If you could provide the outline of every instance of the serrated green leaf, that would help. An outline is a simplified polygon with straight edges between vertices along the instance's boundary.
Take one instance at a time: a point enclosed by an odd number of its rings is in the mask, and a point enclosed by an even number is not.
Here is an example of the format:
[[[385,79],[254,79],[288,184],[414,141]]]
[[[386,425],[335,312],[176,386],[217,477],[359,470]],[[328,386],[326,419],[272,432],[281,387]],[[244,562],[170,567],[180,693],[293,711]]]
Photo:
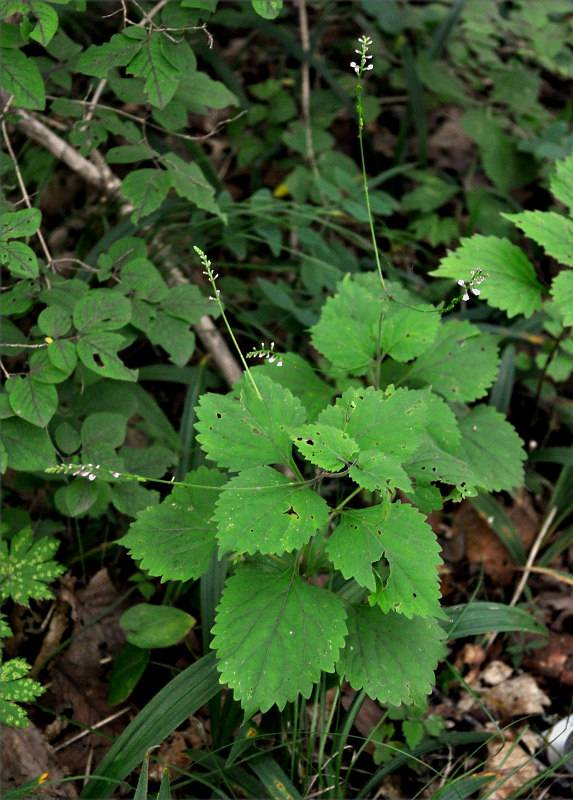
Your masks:
[[[440,316],[432,306],[426,305],[420,305],[414,308],[406,307],[397,298],[392,302],[388,303],[385,312],[382,316],[380,326],[380,349],[381,355],[388,355],[395,360],[401,362],[406,362],[421,354],[431,346],[440,325]]]
[[[74,324],[80,332],[96,329],[100,331],[114,330],[122,327],[128,323],[131,317],[131,305],[129,300],[118,292],[108,289],[92,289],[86,297],[79,300],[74,308],[73,317]]]
[[[569,326],[573,325],[573,272],[567,271],[563,271],[553,279],[550,292],[562,316],[564,326]]]
[[[522,447],[523,443],[510,423],[491,406],[478,405],[459,421],[462,438],[461,449],[475,476],[476,483],[487,491],[507,491],[521,486],[523,482],[523,462],[526,456]]]
[[[385,557],[388,562],[390,571],[388,577],[371,599],[372,605],[375,600],[384,612],[394,611],[410,618],[416,615],[422,617],[445,617],[439,606],[440,593],[437,568],[442,562],[439,555],[440,547],[432,530],[421,513],[411,505],[396,502],[390,506],[389,517],[376,527],[380,532]]]
[[[573,222],[566,217],[551,211],[544,212],[538,211],[524,211],[517,214],[501,214],[506,218],[521,228],[526,235],[542,246],[546,253],[561,263],[573,267]]]
[[[213,646],[217,650],[222,681],[231,687],[248,717],[258,710],[266,711],[275,703],[281,711],[288,701],[293,701],[300,693],[307,699],[321,671],[333,672],[346,630],[344,606],[338,597],[323,589],[307,583],[301,578],[294,564],[286,568],[251,565],[241,565],[227,583],[217,610]]]
[[[0,223],[0,238],[5,241],[16,238],[21,238],[30,236],[37,232],[40,226],[42,218],[40,210],[36,208],[27,208],[16,212],[5,212]]]
[[[416,488],[428,487],[435,482],[454,485],[463,496],[472,496],[476,494],[476,478],[463,452],[460,452],[456,455],[443,450],[433,441],[428,437],[421,444],[417,452],[409,458],[405,468],[412,479]]]
[[[35,282],[31,280],[21,280],[5,291],[2,296],[2,314],[8,317],[14,315],[20,315],[25,313],[32,308],[36,292]],[[2,341],[6,341],[3,337]]]
[[[559,161],[555,164],[555,171],[550,179],[551,190],[555,197],[565,205],[568,206],[569,210],[573,213],[573,153],[561,161]]]
[[[15,414],[23,420],[27,421],[33,425],[44,428],[56,412],[58,403],[58,396],[56,388],[52,384],[40,382],[29,376],[19,376],[8,380],[11,384],[9,394],[10,403]]]
[[[536,277],[534,268],[521,249],[507,240],[495,237],[476,234],[469,238],[463,239],[460,246],[441,260],[439,269],[430,274],[440,277],[449,277],[458,280],[469,280],[472,271],[479,267],[489,276],[480,285],[481,297],[495,307],[506,311],[509,317],[521,314],[529,316],[542,308],[542,287]]]
[[[184,637],[195,624],[195,619],[189,614],[180,609],[164,605],[159,606],[146,603],[141,603],[133,606],[123,613],[120,619],[120,627],[127,632],[126,638],[130,644],[143,648],[160,648],[169,647],[176,644]]]
[[[126,71],[131,74],[145,79],[144,90],[151,104],[159,108],[164,108],[176,92],[180,77],[180,72],[167,56],[163,43],[163,36],[161,32],[150,31],[142,45],[130,61]]]
[[[312,421],[330,402],[337,391],[324,381],[320,379],[313,368],[306,360],[294,353],[288,353],[282,359],[282,366],[278,367],[276,362],[271,363],[267,359],[263,365],[251,368],[257,381],[260,373],[271,375],[274,382],[290,390],[301,402],[307,412],[308,419]]]
[[[201,397],[196,411],[198,421],[195,426],[198,432],[197,439],[208,456],[220,466],[236,471],[255,466],[279,463],[290,465],[292,456],[292,441],[290,430],[298,428],[304,421],[305,414],[299,400],[293,396],[289,390],[277,384],[266,376],[260,376],[256,382],[263,400],[258,399],[251,386],[247,384],[236,397],[206,394]]]
[[[415,360],[408,370],[408,382],[415,385],[424,384],[430,385],[435,392],[449,401],[458,402],[471,402],[485,395],[495,378],[499,362],[497,344],[497,337],[483,332],[467,321],[450,320],[442,324],[430,351],[423,354]]]
[[[335,567],[340,570],[346,579],[354,578],[359,584],[368,588],[383,611],[394,611],[410,618],[415,615],[424,616],[444,616],[439,607],[439,588],[437,566],[441,561],[435,535],[425,520],[424,516],[412,506],[398,502],[391,505],[387,512],[380,506],[343,512],[340,522],[328,541],[327,552]],[[383,586],[376,579],[373,565],[384,556],[389,565],[389,575]]]
[[[2,88],[9,94],[14,95],[13,105],[32,110],[43,110],[45,106],[45,96],[44,83],[36,62],[31,58],[26,57],[20,50],[2,46],[0,59],[2,64]]]
[[[118,380],[137,381],[138,371],[127,368],[119,356],[118,351],[124,348],[126,344],[124,337],[116,333],[108,332],[89,331],[83,335],[76,345],[77,355],[84,365],[98,375]]]
[[[25,472],[41,470],[55,464],[55,455],[53,446],[46,431],[23,420],[14,417],[4,420],[2,427],[2,441],[8,455],[8,465],[11,469]]]
[[[176,486],[171,495],[159,505],[142,511],[120,543],[128,549],[133,559],[141,560],[141,567],[154,576],[161,576],[163,580],[182,580],[197,579],[207,570],[216,547],[215,524],[211,520],[219,489],[225,482],[225,477],[219,470],[200,467],[197,471],[188,473],[184,482],[195,485],[191,487]]]
[[[17,603],[24,605],[29,605],[30,598],[43,599],[52,597],[52,593],[46,584],[54,581],[57,577],[65,572],[65,567],[52,559],[59,546],[58,541],[45,537],[34,541],[34,534],[30,528],[25,528],[14,536],[9,543],[5,540],[1,541],[2,555],[1,574],[2,578],[1,593],[2,599],[10,597]]]
[[[347,275],[337,287],[337,294],[327,299],[322,311],[320,320],[311,330],[313,346],[330,360],[332,364],[343,372],[361,376],[366,373],[371,362],[377,353],[378,343],[379,322],[386,308],[388,300],[381,287],[377,276],[367,274],[361,283]]]
[[[401,466],[399,458],[385,453],[379,450],[366,450],[361,451],[355,463],[349,469],[349,476],[360,486],[370,491],[393,491],[398,488],[409,492],[412,488],[408,475]]]
[[[300,547],[325,526],[328,520],[329,509],[325,500],[306,486],[295,483],[271,467],[255,467],[240,473],[229,482],[218,500],[214,518],[218,525],[217,536],[221,550],[226,551],[252,554],[257,552],[281,555]]]
[[[34,252],[27,244],[17,241],[0,243],[0,262],[14,275],[18,277],[29,278],[36,278],[39,274],[39,268],[37,258]]]
[[[112,67],[124,66],[128,64],[141,48],[144,43],[128,37],[124,34],[114,34],[108,42],[101,45],[91,45],[81,56],[77,64],[77,69],[84,74],[104,78]]]
[[[425,428],[427,410],[424,392],[389,387],[385,392],[370,387],[363,389],[349,389],[337,400],[336,405],[325,409],[318,417],[317,424],[326,423],[345,431],[355,440],[361,451],[379,450],[403,460],[418,447],[419,439]]]
[[[172,176],[166,171],[154,169],[143,169],[130,172],[122,181],[122,192],[132,203],[136,210],[131,217],[136,224],[142,218],[150,214],[160,206],[173,184]]]
[[[345,432],[335,427],[325,424],[307,424],[300,429],[294,439],[294,443],[305,458],[313,464],[325,470],[337,473],[353,460],[353,456],[358,452],[358,447],[355,441]]]
[[[420,705],[426,703],[426,695],[430,693],[436,667],[444,652],[443,640],[445,636],[437,622],[431,618],[415,617],[409,619],[394,612],[383,613],[380,608],[363,605],[352,606],[348,613],[348,636],[337,667],[340,676],[349,682],[354,689],[364,689],[369,696],[385,704],[398,705],[402,703]]]
[[[0,700],[0,714],[3,724],[9,727],[19,728],[27,727],[29,723],[25,711],[15,703],[20,702],[30,702],[44,693],[45,689],[35,680],[25,677],[30,671],[30,666],[23,658],[14,658],[0,666],[0,682],[2,686],[2,694]]]
[[[215,189],[208,181],[200,167],[194,162],[186,162],[180,157],[173,153],[168,153],[162,158],[171,178],[174,187],[180,197],[186,198],[200,208],[222,217],[226,218],[215,199]]]

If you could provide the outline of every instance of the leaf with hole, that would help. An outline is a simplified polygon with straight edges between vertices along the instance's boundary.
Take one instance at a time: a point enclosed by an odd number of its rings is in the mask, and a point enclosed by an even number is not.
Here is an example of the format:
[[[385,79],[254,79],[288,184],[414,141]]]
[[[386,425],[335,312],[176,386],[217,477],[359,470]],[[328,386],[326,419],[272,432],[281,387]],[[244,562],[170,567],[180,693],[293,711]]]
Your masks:
[[[302,546],[325,526],[328,520],[329,509],[325,500],[306,486],[291,480],[270,467],[255,467],[240,473],[229,481],[218,500],[214,518],[218,526],[217,536],[221,550],[226,551],[252,554],[257,552],[281,555]]]
[[[119,356],[118,351],[124,349],[126,345],[124,337],[119,334],[110,332],[88,331],[81,338],[76,345],[78,358],[86,367],[100,376],[118,380],[137,381],[138,371],[127,368]]]

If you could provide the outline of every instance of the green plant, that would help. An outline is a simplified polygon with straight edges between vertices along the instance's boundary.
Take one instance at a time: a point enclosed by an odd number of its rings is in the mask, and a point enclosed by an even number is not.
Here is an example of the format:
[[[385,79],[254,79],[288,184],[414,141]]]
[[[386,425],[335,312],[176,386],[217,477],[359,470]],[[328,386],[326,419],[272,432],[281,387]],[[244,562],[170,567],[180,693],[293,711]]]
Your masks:
[[[55,539],[49,537],[35,538],[31,528],[24,528],[11,537],[9,545],[4,537],[1,542],[1,570],[0,587],[2,604],[9,599],[23,605],[29,605],[31,598],[40,599],[53,596],[47,585],[65,571],[65,567],[52,559],[59,545]],[[1,665],[2,694],[1,703],[1,712],[2,722],[9,727],[26,727],[29,723],[25,710],[18,703],[32,701],[46,691],[39,682],[27,676],[31,666],[22,658],[13,658]],[[12,635],[9,626],[2,617],[2,628],[1,635],[3,639]],[[8,532],[3,525],[3,537]]]

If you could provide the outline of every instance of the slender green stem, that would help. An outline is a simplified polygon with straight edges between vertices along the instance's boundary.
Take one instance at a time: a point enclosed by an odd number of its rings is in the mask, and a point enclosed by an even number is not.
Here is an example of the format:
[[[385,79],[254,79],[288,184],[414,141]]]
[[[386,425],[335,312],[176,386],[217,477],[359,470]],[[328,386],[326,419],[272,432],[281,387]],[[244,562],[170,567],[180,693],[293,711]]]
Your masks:
[[[356,89],[356,107],[358,115],[358,134],[365,199],[371,236],[377,268],[382,287],[385,292],[387,292],[383,276],[380,259],[373,222],[366,171],[366,167],[363,142],[363,130],[364,124],[362,98],[362,77],[364,72],[372,68],[372,64],[368,64],[368,60],[372,58],[368,53],[368,49],[371,43],[369,37],[363,36],[358,40],[361,47],[361,52],[357,51],[360,56],[360,65],[353,63],[351,65],[356,71],[358,78]]]
[[[204,274],[209,278],[214,294],[210,299],[216,302],[220,310],[224,322],[250,382],[259,400],[263,400],[248,365],[244,357],[231,327],[226,316],[223,305],[220,299],[220,291],[216,285],[216,279],[218,276],[212,270],[211,262],[203,251],[194,245],[194,251],[198,254],[204,268]]]

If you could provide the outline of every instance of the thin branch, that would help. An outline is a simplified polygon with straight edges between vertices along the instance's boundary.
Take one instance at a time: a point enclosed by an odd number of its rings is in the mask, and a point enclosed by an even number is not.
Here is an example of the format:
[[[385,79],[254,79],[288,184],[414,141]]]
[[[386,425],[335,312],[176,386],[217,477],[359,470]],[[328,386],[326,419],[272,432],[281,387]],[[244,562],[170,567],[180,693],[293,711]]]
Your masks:
[[[12,147],[10,138],[7,129],[5,119],[2,119],[1,126],[3,137],[10,157],[13,164],[20,189],[26,205],[30,210],[33,206],[23,179],[21,173],[15,153]],[[43,250],[46,260],[50,265],[52,258],[49,249],[42,233],[39,229],[36,234]],[[8,109],[13,97],[8,102],[5,108]]]
[[[547,535],[558,510],[557,506],[553,506],[550,510],[532,546],[525,565],[519,582],[515,590],[512,598],[509,604],[510,607],[514,607],[517,603],[521,595],[529,577],[530,572],[542,544]],[[484,653],[489,649],[497,637],[497,631],[490,636],[484,648]]]

